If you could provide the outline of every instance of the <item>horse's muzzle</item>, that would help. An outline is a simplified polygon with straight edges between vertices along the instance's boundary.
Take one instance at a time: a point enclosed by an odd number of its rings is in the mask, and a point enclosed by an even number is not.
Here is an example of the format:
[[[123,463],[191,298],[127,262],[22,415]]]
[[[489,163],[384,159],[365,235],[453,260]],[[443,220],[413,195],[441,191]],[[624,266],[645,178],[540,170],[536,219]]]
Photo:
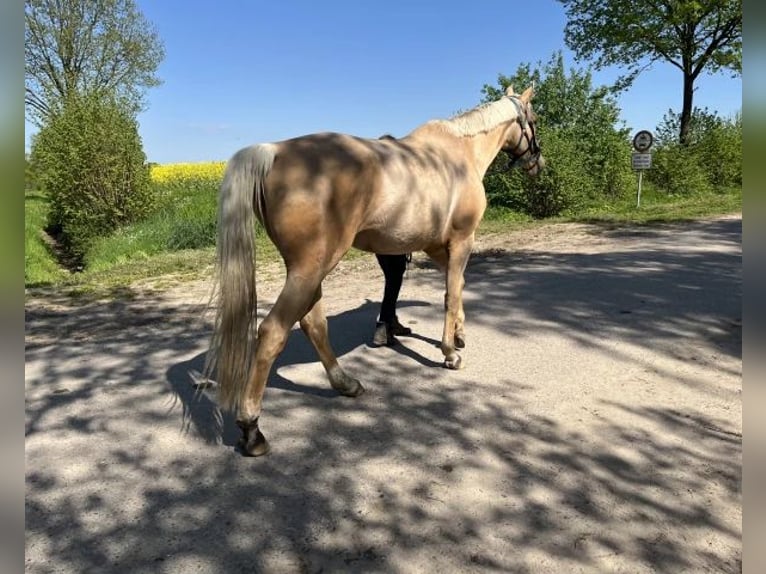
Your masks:
[[[538,175],[545,167],[546,163],[544,158],[541,156],[539,156],[532,166],[530,172],[529,170],[529,175],[534,176]]]

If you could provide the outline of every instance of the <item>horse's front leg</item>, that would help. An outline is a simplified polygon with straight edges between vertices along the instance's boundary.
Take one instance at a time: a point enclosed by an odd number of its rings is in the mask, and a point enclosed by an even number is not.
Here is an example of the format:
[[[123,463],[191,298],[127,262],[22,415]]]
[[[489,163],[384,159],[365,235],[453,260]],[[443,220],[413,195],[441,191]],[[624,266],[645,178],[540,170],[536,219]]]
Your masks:
[[[463,275],[461,277],[461,295],[458,306],[457,317],[455,324],[454,341],[456,349],[461,349],[465,348],[466,344],[464,325],[465,316],[462,297],[462,289],[465,283]],[[448,296],[445,290],[444,303],[444,309],[447,310],[447,302]]]
[[[462,349],[466,346],[466,342],[464,328],[464,314],[462,296],[460,296],[459,304],[455,326],[454,342],[457,349]],[[428,256],[434,261],[442,272],[447,273],[449,257],[446,247],[430,248],[425,251]],[[444,300],[444,310],[447,311],[447,293],[445,289]],[[464,279],[460,286],[461,292],[464,285]]]
[[[463,273],[461,274],[460,293],[458,304],[457,317],[455,323],[454,344],[457,349],[463,349],[466,345],[464,326],[465,317],[462,294],[463,289],[465,282]]]
[[[452,241],[449,246],[446,274],[445,317],[441,349],[445,357],[445,367],[452,369],[459,369],[463,366],[461,357],[455,349],[465,347],[464,322],[464,315],[462,299],[462,293],[464,285],[464,273],[473,243],[473,235],[460,241]]]

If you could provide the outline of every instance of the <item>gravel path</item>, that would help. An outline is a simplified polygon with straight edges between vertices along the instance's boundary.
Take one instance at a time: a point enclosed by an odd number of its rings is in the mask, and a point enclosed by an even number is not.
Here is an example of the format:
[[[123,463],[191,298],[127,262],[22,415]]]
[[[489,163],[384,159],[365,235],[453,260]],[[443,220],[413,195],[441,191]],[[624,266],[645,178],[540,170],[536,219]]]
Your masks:
[[[323,285],[332,342],[345,368],[364,382],[368,392],[358,399],[339,397],[329,387],[312,348],[299,330],[293,333],[270,378],[261,423],[274,451],[263,459],[244,459],[232,449],[239,433],[229,415],[218,418],[212,395],[194,396],[190,381],[202,365],[211,319],[202,313],[208,284],[183,284],[158,293],[143,290],[130,299],[75,304],[57,296],[28,295],[26,307],[26,571],[30,573],[135,572],[211,573],[452,572],[737,572],[741,571],[742,370],[741,347],[741,216],[686,223],[630,227],[561,224],[481,238],[466,274],[466,369],[454,373],[441,367],[442,277],[417,255],[403,283],[399,315],[416,333],[398,348],[369,348],[383,279],[371,256],[342,262]],[[280,290],[280,268],[262,268],[258,302],[266,311]]]

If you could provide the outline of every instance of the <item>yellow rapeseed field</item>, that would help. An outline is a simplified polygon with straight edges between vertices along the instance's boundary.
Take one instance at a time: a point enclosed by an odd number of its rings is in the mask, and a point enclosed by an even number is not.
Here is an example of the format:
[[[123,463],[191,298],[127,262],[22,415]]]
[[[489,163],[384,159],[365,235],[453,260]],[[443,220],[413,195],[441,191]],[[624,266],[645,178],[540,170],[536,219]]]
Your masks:
[[[151,168],[151,178],[154,183],[161,184],[187,184],[191,183],[206,184],[213,184],[217,185],[222,179],[226,161],[218,162],[178,163],[153,165]]]

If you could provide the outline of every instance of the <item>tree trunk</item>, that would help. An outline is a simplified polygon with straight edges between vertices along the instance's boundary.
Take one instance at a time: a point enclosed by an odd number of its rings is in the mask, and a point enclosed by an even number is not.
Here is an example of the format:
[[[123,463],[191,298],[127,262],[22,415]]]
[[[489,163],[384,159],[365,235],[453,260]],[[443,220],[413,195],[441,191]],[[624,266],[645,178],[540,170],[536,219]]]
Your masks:
[[[683,146],[688,145],[690,126],[692,116],[693,104],[694,80],[693,74],[689,71],[684,71],[683,86],[683,101],[680,122],[679,143]]]

